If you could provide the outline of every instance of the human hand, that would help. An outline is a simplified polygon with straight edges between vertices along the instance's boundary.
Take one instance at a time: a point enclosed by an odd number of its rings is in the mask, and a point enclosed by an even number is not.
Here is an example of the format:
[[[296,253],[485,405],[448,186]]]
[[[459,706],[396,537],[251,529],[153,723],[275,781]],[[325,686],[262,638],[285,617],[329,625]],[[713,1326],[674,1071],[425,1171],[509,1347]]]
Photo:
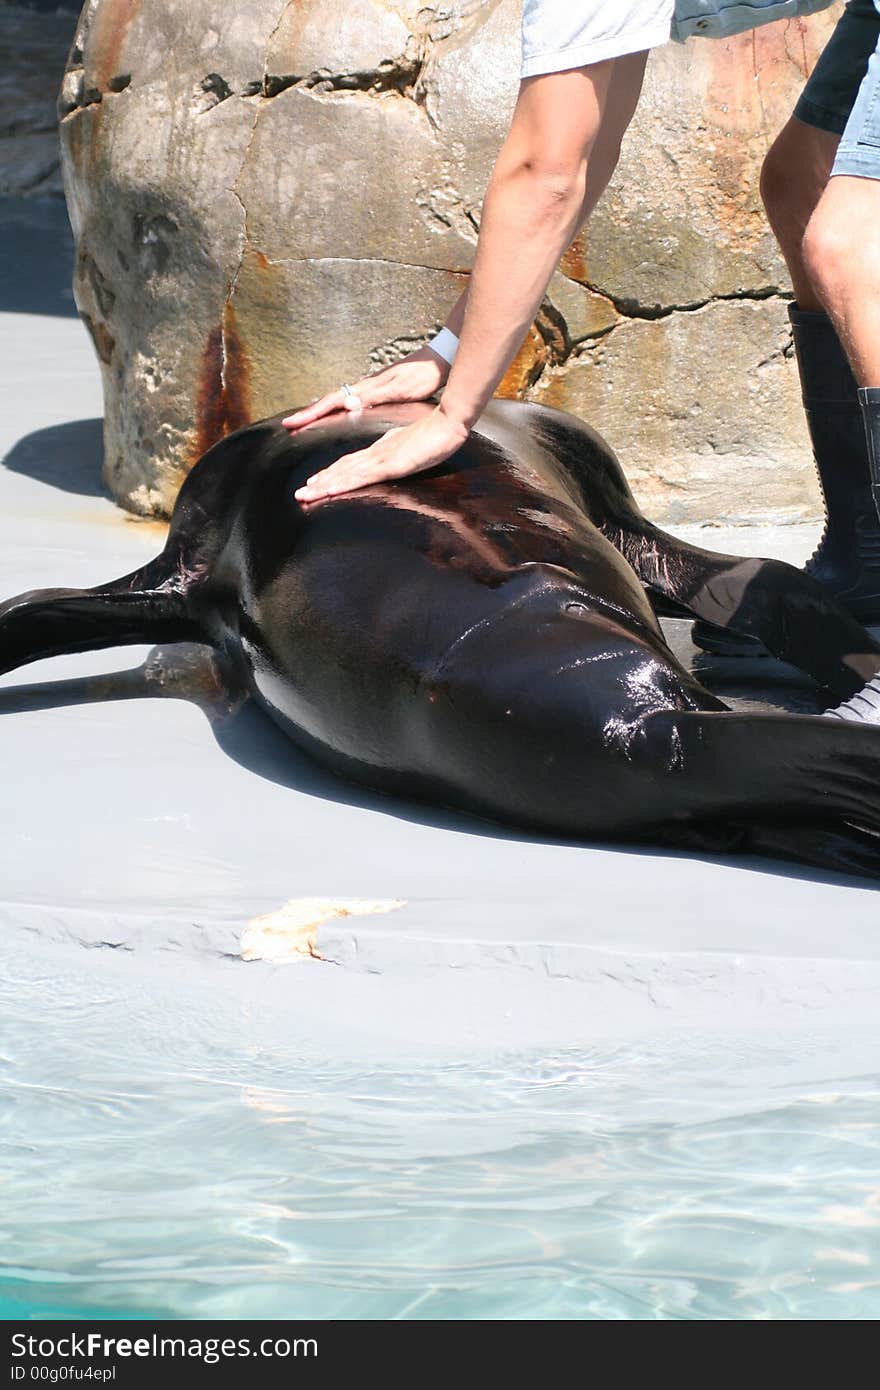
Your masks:
[[[309,478],[294,494],[298,501],[309,502],[355,490],[373,483],[407,476],[427,469],[446,460],[466,441],[469,432],[466,426],[445,415],[441,405],[414,423],[389,430],[368,448],[343,456],[327,468]]]
[[[351,388],[364,407],[395,402],[410,402],[426,400],[446,382],[451,366],[429,347],[422,347],[401,360],[351,384]],[[330,414],[348,408],[346,395],[341,388],[323,395],[310,405],[284,418],[281,425],[293,432]]]

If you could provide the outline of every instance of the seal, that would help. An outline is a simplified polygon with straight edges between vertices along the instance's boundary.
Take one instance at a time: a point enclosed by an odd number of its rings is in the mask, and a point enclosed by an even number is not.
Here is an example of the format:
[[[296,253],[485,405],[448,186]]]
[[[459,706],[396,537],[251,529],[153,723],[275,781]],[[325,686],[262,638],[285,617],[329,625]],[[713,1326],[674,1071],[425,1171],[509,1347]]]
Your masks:
[[[303,506],[293,495],[306,477],[430,406],[399,405],[331,418],[291,436],[275,416],[232,433],[203,455],[181,490],[160,556],[128,576],[90,590],[52,589],[23,594],[0,605],[0,672],[47,656],[126,643],[200,641],[220,651],[271,717],[300,745],[337,773],[382,791],[425,799],[541,833],[777,855],[823,867],[880,877],[880,731],[813,715],[732,712],[676,660],[664,639],[657,615],[691,616],[760,639],[772,653],[812,676],[835,699],[848,697],[880,669],[880,646],[811,577],[781,562],[719,555],[677,541],[641,515],[612,449],[589,426],[560,412],[526,403],[494,401],[454,458],[422,474]]]

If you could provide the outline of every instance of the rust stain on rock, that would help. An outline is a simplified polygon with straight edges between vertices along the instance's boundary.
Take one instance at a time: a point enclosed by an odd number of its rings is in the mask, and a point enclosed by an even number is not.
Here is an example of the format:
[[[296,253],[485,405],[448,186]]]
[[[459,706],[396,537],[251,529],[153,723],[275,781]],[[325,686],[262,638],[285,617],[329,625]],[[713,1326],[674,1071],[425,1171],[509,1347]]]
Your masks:
[[[752,137],[775,133],[789,113],[792,90],[802,83],[814,65],[828,35],[828,23],[822,15],[810,19],[796,18],[779,21],[714,44],[709,48],[711,105],[707,101],[706,112],[710,123],[721,129]]]
[[[92,68],[93,79],[101,90],[108,89],[111,80],[118,75],[120,55],[129,29],[141,5],[142,0],[115,0],[114,4],[104,4],[99,7],[89,30],[86,45],[89,64]]]
[[[586,253],[586,231],[580,231],[563,255],[559,264],[559,268],[563,274],[574,280],[586,284],[588,280]]]
[[[105,323],[101,320],[93,317],[86,312],[81,311],[80,316],[89,333],[99,358],[103,363],[107,364],[111,361],[116,344],[113,336]]]
[[[227,303],[220,323],[209,335],[203,352],[197,402],[196,452],[193,462],[220,439],[250,422],[249,383],[249,365],[245,347],[237,328],[235,312],[231,304]]]
[[[548,351],[543,337],[533,324],[497,389],[496,396],[508,399],[522,398],[529,387],[538,379],[548,359]]]
[[[567,374],[563,371],[551,374],[549,380],[542,381],[539,398],[540,404],[572,412],[578,413],[579,400],[575,405],[572,399],[571,385],[567,383]]]

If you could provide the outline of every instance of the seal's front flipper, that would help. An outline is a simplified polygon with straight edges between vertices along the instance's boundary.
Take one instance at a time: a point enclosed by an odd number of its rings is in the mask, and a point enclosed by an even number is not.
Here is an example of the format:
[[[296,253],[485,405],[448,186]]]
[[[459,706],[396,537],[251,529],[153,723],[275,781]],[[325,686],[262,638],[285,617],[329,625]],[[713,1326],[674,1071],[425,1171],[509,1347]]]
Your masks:
[[[206,640],[200,626],[188,611],[186,592],[172,586],[166,573],[155,563],[110,584],[89,590],[49,589],[26,592],[0,604],[0,675],[41,658],[126,644]]]
[[[238,673],[225,662],[221,654],[205,645],[185,643],[153,647],[141,666],[37,682],[0,686],[0,716],[42,710],[52,710],[113,701],[150,698],[182,700],[195,705],[203,711],[212,725],[220,726],[237,713],[247,699],[248,693],[239,680]]]
[[[880,646],[832,595],[806,573],[778,560],[737,557],[707,551],[676,539],[641,518],[602,527],[605,533],[627,559],[653,597],[658,596],[658,612],[703,619],[716,627],[755,638],[779,659],[796,666],[837,695],[851,695],[880,670]]]

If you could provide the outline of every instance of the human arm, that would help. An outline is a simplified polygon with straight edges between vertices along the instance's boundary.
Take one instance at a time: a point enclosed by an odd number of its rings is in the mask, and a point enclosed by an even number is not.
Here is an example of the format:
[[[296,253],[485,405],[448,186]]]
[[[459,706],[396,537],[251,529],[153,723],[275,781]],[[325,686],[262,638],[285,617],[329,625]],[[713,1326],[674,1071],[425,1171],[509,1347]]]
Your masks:
[[[464,313],[459,350],[440,405],[412,425],[389,431],[369,448],[344,457],[309,480],[296,494],[300,500],[311,501],[372,483],[421,471],[447,459],[460,447],[501,380],[533,320],[560,257],[603,190],[616,163],[620,142],[638,99],[646,55],[636,54],[615,61],[524,80],[509,133],[498,159],[486,195],[476,257]]]

